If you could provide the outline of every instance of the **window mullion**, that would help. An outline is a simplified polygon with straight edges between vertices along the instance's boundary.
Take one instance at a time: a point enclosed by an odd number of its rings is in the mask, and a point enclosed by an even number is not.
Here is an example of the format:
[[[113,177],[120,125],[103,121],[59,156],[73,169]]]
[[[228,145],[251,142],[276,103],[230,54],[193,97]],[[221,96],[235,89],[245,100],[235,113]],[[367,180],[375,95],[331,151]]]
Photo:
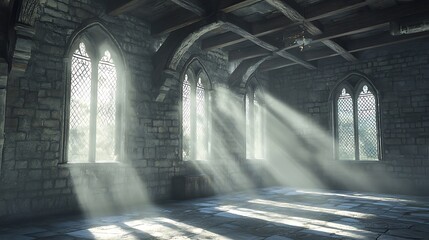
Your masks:
[[[190,157],[191,161],[196,159],[196,155],[197,149],[196,150],[197,142],[197,132],[196,109],[196,82],[192,81],[191,83],[190,106],[191,110],[190,111],[190,119],[191,129],[190,148]]]
[[[354,127],[355,145],[355,160],[360,160],[359,151],[359,141],[358,116],[358,110],[357,99],[359,95],[358,94],[354,94],[352,98],[353,102],[353,111]]]
[[[254,137],[255,135],[255,123],[254,104],[254,100],[255,98],[254,93],[255,93],[253,89],[249,97],[249,124],[250,132],[249,130],[250,144],[250,151],[249,149],[250,158],[253,159],[255,158],[255,149],[256,145]]]
[[[205,131],[204,138],[205,136],[204,142],[204,146],[207,148],[205,149],[206,155],[206,159],[204,160],[207,160],[210,153],[209,139],[210,137],[210,124],[209,126],[210,119],[209,112],[210,94],[209,92],[206,88],[204,92],[205,96],[205,113],[204,111],[205,117],[205,123],[204,121],[205,127]]]
[[[97,66],[92,68],[91,77],[91,95],[90,116],[90,131],[89,152],[89,162],[95,162],[96,156],[96,133],[97,111],[97,102],[98,80],[98,62],[92,58],[91,61],[92,61],[91,66]]]

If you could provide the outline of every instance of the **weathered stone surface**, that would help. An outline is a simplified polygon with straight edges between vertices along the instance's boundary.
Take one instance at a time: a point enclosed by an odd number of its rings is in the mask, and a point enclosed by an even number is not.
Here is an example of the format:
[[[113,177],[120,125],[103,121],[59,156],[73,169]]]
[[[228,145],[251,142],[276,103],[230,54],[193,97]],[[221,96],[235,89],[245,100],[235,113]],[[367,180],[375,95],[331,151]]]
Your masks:
[[[197,200],[177,202],[154,206],[146,205],[140,210],[122,214],[112,214],[95,217],[56,217],[37,222],[10,226],[6,225],[0,228],[0,239],[30,239],[48,236],[52,239],[84,238],[93,239],[211,239],[259,239],[269,240],[314,239],[423,239],[427,238],[427,230],[429,226],[429,215],[422,218],[425,223],[418,223],[402,218],[408,215],[410,209],[429,208],[429,199],[391,195],[385,195],[350,192],[314,191],[306,193],[299,189],[275,187],[249,192],[242,192]],[[388,203],[384,216],[376,215],[368,206],[378,209],[380,204]],[[364,226],[375,226],[381,224],[387,229],[382,231]],[[32,206],[44,207],[39,205],[44,202],[32,202]],[[388,227],[403,225],[402,230]],[[304,200],[296,201],[298,195]],[[0,206],[5,203],[0,200]],[[332,204],[327,208],[326,203]],[[321,199],[320,195],[327,196]]]
[[[322,129],[328,133],[332,133],[332,103],[330,99],[330,94],[336,83],[352,72],[363,73],[374,83],[379,92],[380,118],[380,126],[382,146],[382,161],[372,164],[355,164],[351,166],[358,171],[368,172],[375,171],[368,176],[375,185],[381,177],[385,185],[378,190],[395,191],[401,189],[404,193],[427,194],[427,187],[424,183],[429,177],[426,170],[429,165],[429,133],[429,103],[428,99],[429,79],[428,69],[429,59],[428,55],[429,49],[425,40],[398,46],[394,46],[362,52],[357,63],[349,63],[336,59],[321,62],[316,70],[310,71],[301,67],[293,67],[271,72],[269,81],[270,93],[282,101],[286,105],[298,110],[299,113],[315,122]],[[335,181],[348,183],[347,179],[338,177]],[[331,174],[337,177],[338,171],[333,166]],[[313,132],[308,138],[317,137]],[[328,143],[333,145],[333,141]]]

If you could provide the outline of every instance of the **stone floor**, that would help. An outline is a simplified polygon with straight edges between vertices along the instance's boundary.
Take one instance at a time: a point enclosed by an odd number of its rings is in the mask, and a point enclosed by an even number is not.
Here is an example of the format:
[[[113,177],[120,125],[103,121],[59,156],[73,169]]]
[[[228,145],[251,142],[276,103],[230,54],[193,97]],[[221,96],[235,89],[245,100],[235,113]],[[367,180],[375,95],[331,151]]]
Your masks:
[[[299,190],[288,188],[273,187],[259,190],[255,192],[244,192],[196,200],[173,203],[154,207],[148,207],[140,212],[118,215],[83,219],[75,217],[56,218],[18,226],[0,226],[0,239],[5,240],[24,239],[247,239],[283,240],[290,239],[375,239],[383,240],[390,239],[429,239],[429,198],[345,192],[306,190]]]

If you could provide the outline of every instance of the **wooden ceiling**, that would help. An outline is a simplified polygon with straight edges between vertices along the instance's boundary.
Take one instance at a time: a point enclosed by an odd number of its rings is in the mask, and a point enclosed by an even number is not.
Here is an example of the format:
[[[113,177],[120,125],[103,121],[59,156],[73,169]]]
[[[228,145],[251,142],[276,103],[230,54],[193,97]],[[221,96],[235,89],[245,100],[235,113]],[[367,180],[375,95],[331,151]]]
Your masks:
[[[258,66],[260,71],[269,71],[298,64],[310,69],[317,68],[313,61],[336,56],[340,56],[346,61],[357,61],[356,52],[393,44],[397,44],[429,36],[429,32],[421,32],[394,36],[390,32],[391,22],[411,22],[421,20],[429,20],[429,5],[426,0],[120,0],[111,0],[107,7],[110,15],[129,14],[151,23],[151,31],[154,36],[163,36],[176,32],[181,31],[186,27],[203,21],[214,16],[218,17],[232,24],[223,26],[204,35],[200,39],[203,50],[208,50],[221,48],[228,53],[230,61],[240,61],[259,62]],[[301,50],[295,40],[303,36],[312,41]]]

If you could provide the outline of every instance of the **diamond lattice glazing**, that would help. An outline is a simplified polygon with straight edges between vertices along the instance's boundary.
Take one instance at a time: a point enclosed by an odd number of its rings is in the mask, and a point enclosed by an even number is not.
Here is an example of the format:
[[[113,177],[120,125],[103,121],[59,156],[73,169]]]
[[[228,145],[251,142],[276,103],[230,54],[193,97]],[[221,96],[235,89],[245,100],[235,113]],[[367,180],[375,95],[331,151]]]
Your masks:
[[[185,75],[185,78],[183,82],[182,89],[182,156],[184,160],[189,160],[190,158],[190,150],[191,144],[190,146],[191,124],[191,86],[188,80],[188,75]]]
[[[196,154],[197,154],[196,158],[199,160],[206,160],[207,144],[207,137],[206,135],[207,131],[206,102],[205,89],[201,81],[201,78],[199,78],[197,83],[196,92],[196,146]]]
[[[83,162],[88,161],[89,147],[89,134],[91,91],[91,62],[85,48],[84,44],[80,43],[79,47],[72,56],[71,69],[71,80],[70,103],[69,125],[68,146],[68,162]]]
[[[115,135],[116,129],[115,125],[116,119],[116,101],[117,79],[117,75],[116,68],[110,54],[107,50],[98,65],[98,78],[97,101],[97,120],[96,143],[96,161],[110,162],[115,160]]]
[[[377,133],[376,110],[376,102],[374,96],[365,84],[362,89],[357,101],[358,115],[358,122],[359,150],[360,160],[378,160],[378,148]]]
[[[354,130],[353,107],[353,101],[351,96],[344,87],[341,94],[338,99],[337,106],[338,142],[338,155],[339,159],[344,160],[355,160],[355,141]]]

